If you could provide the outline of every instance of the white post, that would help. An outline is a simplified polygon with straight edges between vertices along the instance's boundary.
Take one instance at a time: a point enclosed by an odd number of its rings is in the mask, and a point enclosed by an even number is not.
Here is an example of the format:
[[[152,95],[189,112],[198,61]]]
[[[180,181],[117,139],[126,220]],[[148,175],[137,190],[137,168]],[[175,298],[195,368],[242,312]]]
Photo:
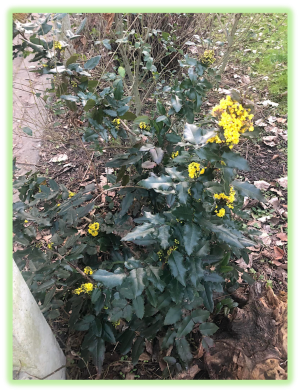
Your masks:
[[[21,274],[15,262],[13,260],[13,367],[15,379],[38,379],[55,380],[65,379],[65,369],[66,359],[45,319]],[[63,367],[60,371],[54,372],[61,367]]]

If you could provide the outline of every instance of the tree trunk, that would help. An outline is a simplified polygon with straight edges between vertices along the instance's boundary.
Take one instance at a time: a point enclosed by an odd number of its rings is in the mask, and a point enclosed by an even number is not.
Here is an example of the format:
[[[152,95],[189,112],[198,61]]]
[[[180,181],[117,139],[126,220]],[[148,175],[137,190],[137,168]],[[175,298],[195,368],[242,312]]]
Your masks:
[[[247,379],[254,380],[283,380],[287,379],[287,372],[280,366],[287,361],[287,303],[280,299],[273,293],[272,289],[259,282],[250,287],[248,302],[243,308],[235,308],[228,326],[223,331],[219,330],[214,336],[215,344],[204,357],[205,365],[211,379],[224,380],[243,380]]]

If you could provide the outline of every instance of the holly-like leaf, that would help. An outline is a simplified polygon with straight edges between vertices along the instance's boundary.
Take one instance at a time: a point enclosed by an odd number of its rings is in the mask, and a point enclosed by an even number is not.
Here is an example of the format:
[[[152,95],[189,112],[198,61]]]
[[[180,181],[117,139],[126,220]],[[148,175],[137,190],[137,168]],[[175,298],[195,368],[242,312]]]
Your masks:
[[[84,69],[93,69],[98,65],[101,58],[101,55],[97,55],[99,56],[96,56],[88,60],[84,65]]]
[[[158,238],[159,238],[161,242],[161,246],[163,249],[167,249],[169,247],[169,243],[168,240],[170,236],[170,226],[166,225],[159,227],[158,232]]]
[[[212,335],[219,329],[214,323],[207,322],[202,324],[199,327],[200,332],[205,336]]]
[[[187,253],[190,256],[192,254],[193,250],[198,243],[199,240],[201,236],[201,230],[199,226],[193,223],[188,223],[184,225],[184,243],[185,249]]]
[[[144,315],[144,298],[141,296],[136,297],[138,298],[133,299],[133,301],[132,303],[136,314],[139,319],[142,319]]]
[[[232,151],[228,151],[230,152],[224,152],[222,155],[222,159],[226,164],[227,167],[236,168],[240,170],[247,171],[251,170],[250,169],[246,160],[238,154]]]
[[[200,128],[193,124],[190,124],[186,123],[184,129],[183,133],[185,140],[193,144],[205,144],[209,138],[213,137],[216,134],[214,130],[212,131],[206,131]]]
[[[171,98],[171,104],[173,108],[174,108],[176,112],[179,112],[181,110],[182,106],[181,99],[176,95],[172,95]]]
[[[118,286],[122,284],[123,280],[126,276],[126,274],[124,273],[114,273],[106,271],[107,270],[98,269],[92,276],[94,280],[98,281],[105,285],[106,287],[111,288]]]
[[[143,353],[144,349],[144,338],[139,336],[134,343],[132,349],[132,363],[134,367],[138,362],[140,355]]]
[[[178,354],[182,361],[185,365],[187,368],[191,361],[192,361],[193,357],[191,353],[190,347],[185,337],[183,337],[183,338],[175,340],[176,347]]]
[[[174,306],[169,309],[165,317],[164,321],[164,325],[169,325],[174,324],[181,319],[182,315],[181,306]]]
[[[247,196],[253,199],[255,199],[261,201],[265,201],[264,197],[260,190],[253,185],[247,182],[241,182],[236,180],[234,181],[233,181],[231,185],[238,191],[240,195],[245,196]]]
[[[168,262],[172,275],[184,286],[186,286],[185,278],[187,269],[183,266],[183,255],[177,251],[174,251],[169,257]]]

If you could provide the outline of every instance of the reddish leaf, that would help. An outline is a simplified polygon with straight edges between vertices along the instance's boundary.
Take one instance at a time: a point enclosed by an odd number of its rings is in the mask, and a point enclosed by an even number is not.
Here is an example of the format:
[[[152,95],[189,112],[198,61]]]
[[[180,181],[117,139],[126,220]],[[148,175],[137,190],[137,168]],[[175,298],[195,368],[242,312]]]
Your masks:
[[[275,235],[282,241],[288,241],[288,238],[286,233],[283,232]]]
[[[274,246],[274,251],[275,259],[278,260],[283,259],[284,257],[284,253],[283,249],[282,249],[278,247]]]

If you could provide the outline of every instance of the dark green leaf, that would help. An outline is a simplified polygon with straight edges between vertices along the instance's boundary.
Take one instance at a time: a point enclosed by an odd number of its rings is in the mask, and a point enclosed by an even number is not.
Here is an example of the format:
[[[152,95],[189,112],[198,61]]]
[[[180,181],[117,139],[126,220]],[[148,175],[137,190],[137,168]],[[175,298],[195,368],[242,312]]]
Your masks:
[[[138,337],[134,343],[133,347],[132,348],[132,363],[134,367],[138,362],[140,355],[143,353],[144,349],[144,338],[142,337]]]
[[[165,317],[164,324],[165,325],[169,325],[174,324],[181,319],[182,315],[181,306],[174,306],[176,307],[171,307],[168,311]]]
[[[183,266],[183,255],[177,251],[174,251],[169,257],[168,262],[172,275],[184,286],[186,286],[185,278],[187,269]]]
[[[225,152],[222,154],[222,158],[224,162],[225,162],[227,166],[232,168],[236,168],[240,170],[246,171],[250,170],[250,169],[246,160],[238,154],[233,152],[234,151],[228,151],[230,152]]]
[[[94,363],[97,369],[98,374],[100,374],[102,369],[103,361],[104,363],[105,353],[105,343],[103,339],[101,338],[97,338],[96,344],[94,345],[90,351],[92,355]]]
[[[140,297],[135,298],[132,303],[136,314],[139,319],[142,319],[144,315],[144,300],[142,296],[138,296]]]
[[[32,136],[32,131],[29,127],[25,127],[21,129],[23,130],[23,132],[30,136]]]
[[[264,197],[260,190],[253,185],[248,183],[249,182],[241,182],[236,180],[232,182],[232,186],[243,196],[247,196],[253,199],[256,199],[260,201],[265,201]]]
[[[97,56],[96,56],[88,60],[84,65],[84,69],[89,69],[87,70],[93,69],[97,66],[101,58],[101,56],[99,55]]]
[[[199,327],[200,332],[204,335],[206,336],[209,335],[213,335],[219,328],[213,323],[208,322],[201,324]]]
[[[200,227],[193,223],[188,223],[184,225],[184,241],[185,249],[188,255],[191,255],[201,236],[201,231]]]
[[[188,366],[191,361],[192,361],[193,357],[190,350],[190,347],[185,337],[184,337],[180,339],[176,339],[175,341],[178,354],[184,364],[186,364],[186,368]]]

